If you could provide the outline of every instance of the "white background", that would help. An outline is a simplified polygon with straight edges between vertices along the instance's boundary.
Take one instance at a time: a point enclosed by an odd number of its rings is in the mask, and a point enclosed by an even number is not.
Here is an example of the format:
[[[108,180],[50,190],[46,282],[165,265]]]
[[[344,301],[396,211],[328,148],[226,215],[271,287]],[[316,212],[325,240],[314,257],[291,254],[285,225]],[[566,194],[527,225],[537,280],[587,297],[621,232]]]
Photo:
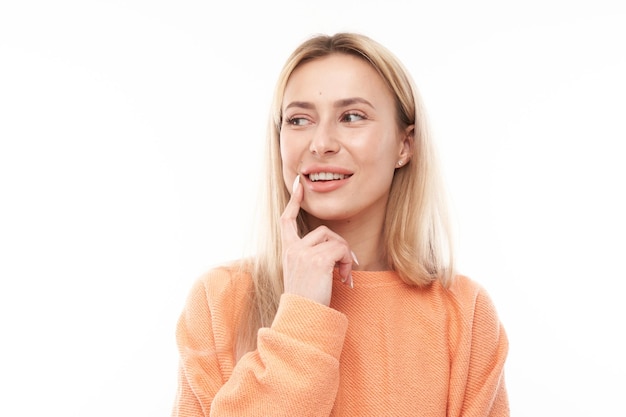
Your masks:
[[[460,270],[482,283],[492,296],[512,342],[506,374],[513,416],[626,416],[623,396],[626,389],[624,273],[625,199],[626,15],[615,2],[493,1],[262,1],[221,5],[211,1],[3,1],[0,11],[0,415],[13,417],[41,415],[88,416],[168,416],[175,393],[177,360],[174,327],[192,282],[212,265],[239,257],[250,224],[270,96],[280,67],[293,48],[311,34],[351,30],[366,33],[392,49],[410,69],[422,93],[442,157],[457,224]]]

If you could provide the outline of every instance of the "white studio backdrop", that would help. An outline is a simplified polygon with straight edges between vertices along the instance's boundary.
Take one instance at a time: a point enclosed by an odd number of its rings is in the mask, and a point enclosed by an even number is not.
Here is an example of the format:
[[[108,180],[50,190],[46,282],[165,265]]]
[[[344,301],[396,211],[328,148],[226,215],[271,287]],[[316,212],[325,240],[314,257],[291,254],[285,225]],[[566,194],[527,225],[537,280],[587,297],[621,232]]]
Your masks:
[[[444,165],[458,231],[459,269],[483,284],[492,296],[512,342],[506,374],[513,416],[577,416],[626,415],[622,395],[626,388],[623,287],[625,218],[623,144],[626,139],[626,15],[615,2],[532,2],[320,1],[313,3],[278,1],[217,4],[205,1],[7,1],[0,3],[0,399],[0,416],[168,416],[176,390],[177,355],[174,336],[175,324],[193,280],[213,265],[239,257],[251,223],[270,96],[281,65],[294,47],[311,34],[348,30],[366,33],[392,49],[410,69],[422,93]]]

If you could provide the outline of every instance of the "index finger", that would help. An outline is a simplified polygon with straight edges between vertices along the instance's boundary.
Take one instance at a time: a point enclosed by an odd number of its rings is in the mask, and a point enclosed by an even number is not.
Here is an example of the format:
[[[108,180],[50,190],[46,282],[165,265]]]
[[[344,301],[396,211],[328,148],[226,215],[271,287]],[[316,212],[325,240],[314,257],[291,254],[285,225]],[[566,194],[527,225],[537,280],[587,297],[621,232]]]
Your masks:
[[[297,228],[297,222],[296,220],[300,210],[300,203],[302,202],[304,191],[302,186],[300,183],[300,174],[298,174],[295,179],[292,189],[291,196],[281,216],[281,236],[284,243],[293,242],[300,239]]]

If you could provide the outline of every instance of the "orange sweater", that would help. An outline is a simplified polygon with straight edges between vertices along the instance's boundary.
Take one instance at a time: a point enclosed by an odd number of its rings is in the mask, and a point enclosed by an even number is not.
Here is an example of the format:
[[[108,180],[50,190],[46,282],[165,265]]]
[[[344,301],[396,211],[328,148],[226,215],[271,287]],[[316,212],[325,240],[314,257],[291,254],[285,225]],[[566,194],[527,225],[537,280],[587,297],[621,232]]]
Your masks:
[[[227,268],[219,268],[202,277],[192,289],[177,328],[177,338],[180,354],[179,386],[172,415],[189,417],[210,416],[472,416],[509,416],[509,409],[503,374],[508,342],[490,299],[482,288],[465,276],[458,276],[448,291],[436,283],[423,290],[404,284],[394,272],[353,271],[354,289],[344,286],[335,274],[330,308],[298,296],[283,294],[272,327],[259,329],[257,350],[247,353],[236,364],[233,354],[236,331],[241,319],[241,311],[252,285],[249,276],[236,274]]]

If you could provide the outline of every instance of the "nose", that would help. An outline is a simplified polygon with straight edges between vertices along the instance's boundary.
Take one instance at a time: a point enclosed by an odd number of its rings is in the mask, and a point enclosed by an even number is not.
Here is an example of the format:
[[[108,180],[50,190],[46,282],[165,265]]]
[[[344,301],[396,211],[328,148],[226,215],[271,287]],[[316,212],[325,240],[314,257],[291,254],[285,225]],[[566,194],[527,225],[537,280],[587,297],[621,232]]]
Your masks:
[[[324,123],[320,122],[315,129],[312,136],[309,148],[310,152],[319,156],[333,154],[339,151],[340,144],[336,135],[337,133],[331,123],[325,122]]]

